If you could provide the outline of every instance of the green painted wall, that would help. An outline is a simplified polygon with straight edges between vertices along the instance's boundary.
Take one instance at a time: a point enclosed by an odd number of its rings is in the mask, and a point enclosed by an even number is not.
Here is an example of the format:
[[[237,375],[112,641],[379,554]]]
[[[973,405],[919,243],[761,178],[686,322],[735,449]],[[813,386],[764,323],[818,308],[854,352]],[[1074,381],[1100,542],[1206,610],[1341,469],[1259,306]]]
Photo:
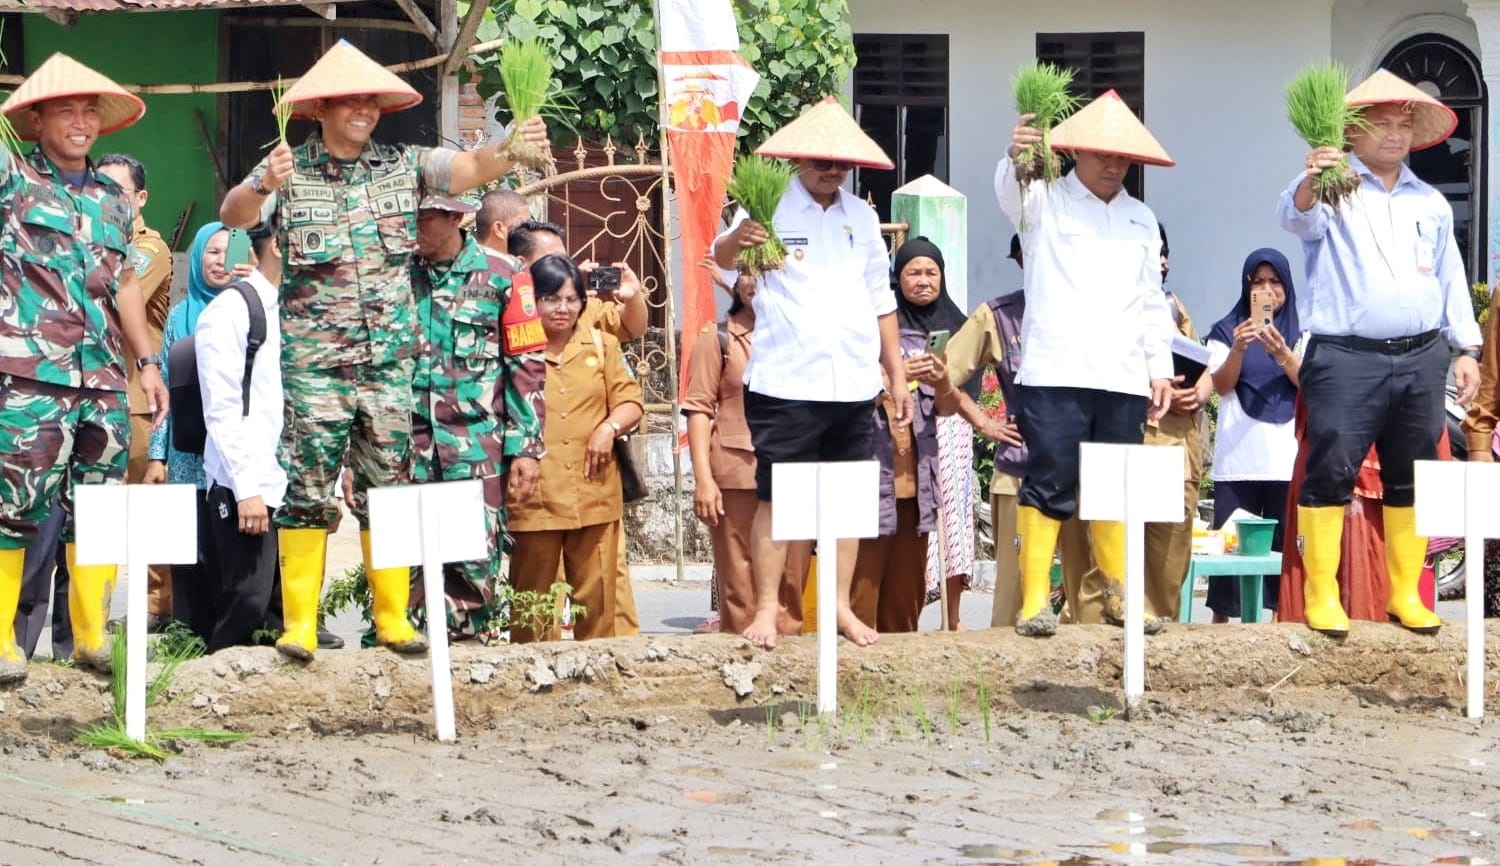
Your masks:
[[[95,14],[82,16],[74,27],[65,29],[37,14],[24,15],[24,63],[28,73],[56,51],[64,52],[122,83],[204,83],[218,80],[219,11]],[[217,216],[218,196],[213,165],[194,118],[194,109],[202,110],[210,135],[217,129],[217,97],[211,94],[146,95],[147,113],[140,122],[126,130],[101,137],[92,155],[122,151],[138,158],[147,168],[150,197],[145,212],[147,223],[168,236],[181,210],[195,202],[182,245],[189,243],[197,226]]]

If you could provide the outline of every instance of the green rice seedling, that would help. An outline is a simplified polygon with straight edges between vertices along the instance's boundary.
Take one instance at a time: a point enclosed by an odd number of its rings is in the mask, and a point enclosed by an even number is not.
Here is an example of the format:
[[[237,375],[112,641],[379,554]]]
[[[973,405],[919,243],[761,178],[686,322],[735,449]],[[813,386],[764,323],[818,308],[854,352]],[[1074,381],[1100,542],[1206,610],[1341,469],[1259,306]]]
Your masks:
[[[292,114],[292,107],[290,103],[286,103],[283,98],[286,92],[287,88],[283,81],[282,77],[278,75],[276,84],[272,91],[274,109],[280,143],[287,144],[287,130]]]
[[[765,243],[741,250],[737,257],[738,266],[749,274],[756,275],[781,268],[786,255],[786,248],[772,226],[774,214],[793,177],[794,171],[791,165],[785,162],[752,155],[738,158],[727,187],[728,195],[743,207],[750,219],[764,227],[770,237]]]
[[[1349,129],[1369,129],[1361,108],[1347,104],[1348,70],[1340,64],[1331,61],[1311,65],[1296,76],[1286,89],[1285,98],[1288,119],[1305,142],[1314,149],[1328,147],[1346,150]],[[1360,183],[1344,156],[1335,165],[1323,170],[1314,180],[1314,189],[1319,200],[1336,207],[1354,193]]]
[[[1034,115],[1029,124],[1041,131],[1043,140],[1024,149],[1014,161],[1017,177],[1023,187],[1036,180],[1053,181],[1061,175],[1061,163],[1050,144],[1050,133],[1053,128],[1077,109],[1082,101],[1071,90],[1075,72],[1071,69],[1044,62],[1035,61],[1022,67],[1011,80],[1015,107],[1019,115]]]
[[[978,682],[978,699],[984,735],[986,742],[991,741],[991,728],[992,718],[991,695],[990,687],[986,678],[981,675]]]
[[[765,711],[765,725],[767,733],[768,747],[774,749],[776,742],[777,732],[780,722],[779,708],[775,705],[766,705],[764,709]]]
[[[163,762],[170,754],[161,744],[170,740],[192,740],[217,743],[238,741],[247,738],[249,734],[225,730],[214,730],[190,727],[176,727],[153,732],[148,730],[144,739],[138,741],[125,734],[126,673],[128,654],[128,640],[126,630],[122,629],[112,636],[110,646],[112,697],[112,719],[80,730],[77,736],[78,743]],[[202,640],[187,640],[179,636],[157,642],[156,661],[160,666],[156,675],[147,683],[146,704],[148,708],[157,704],[176,678],[183,662],[202,655]]]
[[[16,154],[21,154],[24,143],[6,115],[0,114],[0,145]],[[0,91],[0,102],[9,97],[10,92]],[[4,53],[0,51],[0,63],[4,63],[6,59]],[[4,27],[0,22],[0,35],[3,35]]]
[[[868,681],[861,678],[855,703],[854,719],[858,734],[858,738],[861,745],[866,743],[869,728],[874,708],[874,696]]]
[[[556,60],[545,43],[536,38],[522,41],[508,40],[500,47],[499,71],[505,95],[513,120],[513,132],[530,119],[542,116],[543,111],[555,100],[557,94],[554,73]],[[517,134],[513,134],[504,147],[505,153],[518,164],[542,172],[555,171],[555,163],[551,152]]]
[[[947,697],[947,716],[950,734],[957,735],[959,726],[959,712],[961,705],[961,687],[958,681],[954,680],[950,684]]]
[[[932,732],[932,723],[925,706],[925,702],[920,691],[915,684],[909,684],[907,688],[908,695],[915,718],[924,740],[930,740]]]

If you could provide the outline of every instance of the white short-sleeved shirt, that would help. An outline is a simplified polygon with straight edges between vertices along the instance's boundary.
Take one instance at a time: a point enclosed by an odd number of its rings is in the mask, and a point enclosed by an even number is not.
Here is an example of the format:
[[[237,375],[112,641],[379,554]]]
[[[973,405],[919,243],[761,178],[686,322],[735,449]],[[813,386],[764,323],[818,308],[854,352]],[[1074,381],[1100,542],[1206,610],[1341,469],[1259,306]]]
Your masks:
[[[761,275],[753,301],[756,318],[753,349],[744,380],[753,392],[778,399],[842,402],[871,401],[882,389],[880,338],[877,317],[894,313],[896,305],[889,278],[890,260],[875,211],[852,194],[840,189],[835,203],[826,209],[813,200],[799,179],[794,179],[773,216],[774,230],[788,248],[784,267]],[[725,235],[748,217],[740,209]]]
[[[1245,412],[1235,391],[1220,395],[1212,472],[1213,481],[1291,481],[1298,451],[1293,419],[1280,423],[1270,423],[1253,418]],[[1209,371],[1216,373],[1229,357],[1230,346],[1216,340],[1206,343],[1210,351]]]

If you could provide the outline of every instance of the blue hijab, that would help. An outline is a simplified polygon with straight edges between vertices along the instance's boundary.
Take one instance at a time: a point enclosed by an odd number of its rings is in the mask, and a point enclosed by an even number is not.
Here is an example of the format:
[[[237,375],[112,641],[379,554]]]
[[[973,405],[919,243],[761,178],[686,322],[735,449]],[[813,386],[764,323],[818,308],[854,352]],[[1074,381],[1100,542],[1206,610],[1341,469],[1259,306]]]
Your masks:
[[[1294,414],[1297,389],[1280,366],[1258,342],[1252,342],[1244,354],[1235,393],[1244,411],[1251,417],[1264,422],[1278,424],[1291,420]],[[1269,264],[1281,278],[1286,300],[1274,316],[1274,326],[1290,346],[1294,345],[1301,334],[1292,274],[1287,258],[1273,247],[1254,250],[1245,260],[1240,283],[1240,298],[1230,312],[1213,326],[1208,338],[1233,347],[1234,341],[1233,332],[1238,325],[1250,317],[1250,281],[1260,264]]]
[[[209,285],[205,280],[202,260],[207,244],[214,235],[226,229],[222,222],[212,221],[201,227],[196,234],[189,253],[189,274],[186,296],[173,310],[171,323],[174,331],[180,338],[194,334],[199,316],[220,290]]]

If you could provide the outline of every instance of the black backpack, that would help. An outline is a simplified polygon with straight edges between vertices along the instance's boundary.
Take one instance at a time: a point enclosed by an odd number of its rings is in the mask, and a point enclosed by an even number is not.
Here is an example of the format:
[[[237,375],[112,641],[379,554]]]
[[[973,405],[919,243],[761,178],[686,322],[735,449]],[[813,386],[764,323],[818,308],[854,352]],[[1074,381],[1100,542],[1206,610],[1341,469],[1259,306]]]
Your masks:
[[[167,361],[173,448],[183,453],[203,454],[206,440],[206,431],[196,358],[195,338],[190,336],[173,342]],[[249,328],[242,382],[242,416],[248,416],[252,373],[256,354],[265,341],[267,327],[264,306],[254,287],[243,279],[229,285],[245,300],[249,314]]]

